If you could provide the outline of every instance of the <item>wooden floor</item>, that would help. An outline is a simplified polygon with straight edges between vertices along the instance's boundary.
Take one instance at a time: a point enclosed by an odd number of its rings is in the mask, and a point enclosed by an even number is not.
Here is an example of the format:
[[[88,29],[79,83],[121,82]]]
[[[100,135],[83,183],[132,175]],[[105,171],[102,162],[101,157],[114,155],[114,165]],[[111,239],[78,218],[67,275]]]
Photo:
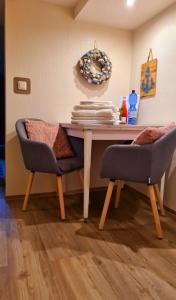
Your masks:
[[[133,300],[142,299],[161,299],[165,300],[176,299],[176,217],[168,212],[166,217],[161,218],[165,237],[162,241],[156,239],[150,208],[142,199],[141,195],[125,187],[122,193],[122,201],[118,210],[111,206],[105,228],[102,232],[97,229],[105,194],[104,192],[91,193],[90,219],[88,223],[83,223],[78,219],[82,217],[82,195],[66,196],[66,209],[68,220],[62,223],[58,217],[58,210],[56,198],[32,200],[28,212],[21,212],[21,201],[13,201],[6,203],[4,199],[3,190],[0,190],[0,299],[6,300],[27,299],[45,300],[50,299],[66,299],[71,300],[78,299],[82,300],[107,299]]]

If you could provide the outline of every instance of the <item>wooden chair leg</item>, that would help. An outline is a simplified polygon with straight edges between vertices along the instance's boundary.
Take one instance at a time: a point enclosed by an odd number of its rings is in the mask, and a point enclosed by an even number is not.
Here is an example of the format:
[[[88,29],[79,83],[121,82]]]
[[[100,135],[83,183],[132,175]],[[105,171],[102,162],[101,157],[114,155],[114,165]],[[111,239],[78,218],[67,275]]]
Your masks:
[[[108,187],[105,200],[103,209],[99,225],[99,229],[101,230],[103,229],[106,218],[107,213],[109,206],[112,193],[114,185],[114,182],[112,181],[110,181]]]
[[[84,189],[84,179],[82,170],[78,170],[77,173],[82,186]]]
[[[124,189],[125,182],[123,181],[121,181],[122,185],[122,189]]]
[[[60,176],[56,176],[57,184],[58,193],[59,197],[60,211],[62,221],[63,220],[65,219],[65,207],[64,203],[63,190],[62,181],[62,177]]]
[[[23,203],[22,210],[25,211],[28,203],[29,197],[31,190],[34,177],[34,175],[35,173],[30,171],[29,173],[27,187],[25,195],[25,198]]]
[[[160,218],[158,212],[156,201],[154,186],[155,185],[148,185],[148,189],[151,205],[152,210],[154,218],[156,228],[157,236],[160,240],[161,239],[163,238],[161,226],[160,222]]]
[[[57,177],[59,176],[56,176],[56,196],[59,200],[59,193],[58,186],[58,182]],[[60,203],[59,204],[60,206]]]
[[[163,200],[162,200],[158,184],[155,184],[154,187],[156,195],[156,196],[160,210],[161,215],[164,216],[165,216],[165,211],[163,205]]]
[[[120,199],[121,190],[123,187],[124,182],[120,180],[118,180],[117,189],[116,193],[115,206],[114,204],[115,208],[118,208],[119,207]]]

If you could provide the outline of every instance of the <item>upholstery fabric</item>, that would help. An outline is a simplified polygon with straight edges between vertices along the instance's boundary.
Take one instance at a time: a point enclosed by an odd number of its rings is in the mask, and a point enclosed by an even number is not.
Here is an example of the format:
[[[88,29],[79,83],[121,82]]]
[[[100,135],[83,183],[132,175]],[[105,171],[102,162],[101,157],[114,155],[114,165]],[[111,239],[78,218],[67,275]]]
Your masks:
[[[135,144],[142,145],[146,144],[150,144],[152,143],[168,132],[170,130],[176,127],[176,124],[173,122],[169,124],[168,125],[156,128],[157,127],[149,127],[145,129],[136,137],[132,143]]]
[[[75,171],[76,169],[80,169],[84,167],[84,143],[82,139],[74,137],[68,137],[69,142],[75,153],[75,156],[71,158],[66,158],[59,160],[57,160],[55,155],[53,149],[46,144],[42,142],[33,141],[28,138],[25,125],[25,119],[21,119],[16,122],[16,129],[20,143],[23,158],[26,169],[31,170],[29,171],[36,172],[53,173],[59,175],[63,175],[68,172]],[[41,120],[36,120],[32,119],[35,121],[39,121]]]
[[[103,155],[102,163],[101,168],[101,177],[116,180],[122,180],[139,182],[149,184],[155,184],[160,182],[161,178],[168,167],[170,162],[172,158],[173,153],[176,147],[176,128],[174,128],[157,140],[154,143],[140,146],[138,145],[117,145],[109,146],[105,151]]]
[[[73,157],[75,158],[71,158],[61,159],[57,160],[57,162],[58,166],[62,173],[66,173],[71,172],[75,170],[81,169],[83,165],[83,160],[79,159],[81,158],[75,157],[77,158]]]
[[[67,136],[63,128],[57,124],[50,124],[50,123],[38,120],[26,120],[25,124],[27,132],[28,138],[33,141],[40,142],[47,144],[48,146],[52,148],[57,158],[73,157],[74,156],[74,152],[73,152],[68,140]]]

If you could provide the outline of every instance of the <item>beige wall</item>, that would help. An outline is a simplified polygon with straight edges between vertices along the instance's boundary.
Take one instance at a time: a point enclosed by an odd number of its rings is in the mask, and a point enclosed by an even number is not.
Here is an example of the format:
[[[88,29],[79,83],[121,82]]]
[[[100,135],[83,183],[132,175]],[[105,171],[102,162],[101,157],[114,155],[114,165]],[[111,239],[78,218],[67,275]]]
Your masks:
[[[54,5],[34,0],[6,0],[6,170],[7,180],[6,191],[7,195],[23,194],[25,190],[26,176],[14,128],[15,121],[22,117],[35,117],[44,119],[48,121],[54,122],[58,121],[63,122],[70,121],[70,115],[73,105],[84,99],[98,99],[112,100],[117,103],[119,96],[128,93],[130,84],[132,46],[130,33],[110,28],[75,22],[72,17],[72,11]],[[98,47],[106,51],[112,61],[113,67],[112,77],[106,86],[99,87],[91,86],[79,77],[76,70],[76,64],[82,54],[94,47],[94,40],[97,41]],[[13,93],[13,76],[22,76],[31,78],[32,84],[32,92],[29,96],[17,95]],[[40,175],[35,179],[33,192],[44,192],[53,191],[55,187],[54,177],[46,175]],[[67,184],[68,189],[78,188],[78,182],[68,179]],[[102,183],[94,177],[93,180],[93,185],[98,185]],[[93,173],[98,174],[99,172],[98,165],[95,165]],[[99,145],[97,152],[101,154],[103,145]]]
[[[175,4],[143,26],[134,33],[133,40],[132,72],[131,82],[131,86],[139,91],[140,75],[141,64],[145,62],[147,57],[149,48],[151,47],[154,55],[158,60],[157,92],[156,97],[141,100],[139,112],[139,123],[142,124],[146,123],[155,124],[153,123],[164,124],[172,121],[176,121],[176,77],[175,73],[176,67],[176,4]],[[174,158],[166,180],[167,186],[165,196],[165,204],[171,208],[176,209],[176,165],[176,158]]]

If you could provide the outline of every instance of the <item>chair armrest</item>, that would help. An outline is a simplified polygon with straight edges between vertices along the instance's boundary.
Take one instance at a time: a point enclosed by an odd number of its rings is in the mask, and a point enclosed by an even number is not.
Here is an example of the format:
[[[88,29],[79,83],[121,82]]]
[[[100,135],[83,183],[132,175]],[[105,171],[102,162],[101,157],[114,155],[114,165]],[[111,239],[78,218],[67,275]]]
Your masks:
[[[152,145],[145,145],[141,146],[137,145],[114,145],[108,147],[105,151],[103,155],[101,170],[101,177],[105,178],[114,179],[142,182],[149,183],[150,179],[149,178],[151,173],[152,151]]]
[[[53,151],[47,144],[40,142],[33,141],[26,139],[20,139],[20,142],[23,156],[24,162],[26,168],[32,171],[44,172],[49,173],[58,173],[58,170],[57,161]]]

